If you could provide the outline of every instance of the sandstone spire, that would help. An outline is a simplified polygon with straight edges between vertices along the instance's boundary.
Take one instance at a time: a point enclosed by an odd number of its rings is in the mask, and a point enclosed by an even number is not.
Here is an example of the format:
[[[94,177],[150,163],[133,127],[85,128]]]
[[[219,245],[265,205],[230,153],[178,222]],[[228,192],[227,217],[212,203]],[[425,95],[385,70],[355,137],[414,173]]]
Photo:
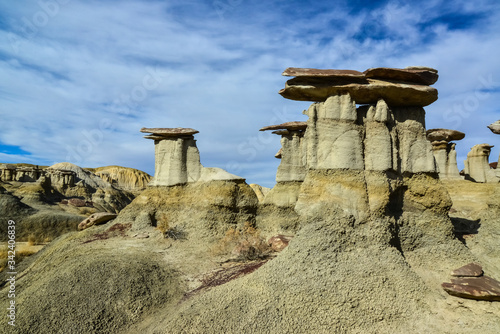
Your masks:
[[[260,131],[275,130],[272,134],[277,134],[281,136],[281,149],[275,156],[280,158],[281,162],[277,172],[276,179],[277,182],[297,181],[303,181],[306,173],[305,164],[305,146],[303,142],[304,133],[307,127],[307,123],[295,121],[276,125],[267,126],[260,129]]]

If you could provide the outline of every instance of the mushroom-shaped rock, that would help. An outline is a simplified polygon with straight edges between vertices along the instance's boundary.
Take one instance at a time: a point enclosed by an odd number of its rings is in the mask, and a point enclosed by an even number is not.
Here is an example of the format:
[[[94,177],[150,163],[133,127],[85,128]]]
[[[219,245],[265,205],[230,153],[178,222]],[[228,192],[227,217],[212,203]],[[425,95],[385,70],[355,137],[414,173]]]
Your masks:
[[[426,131],[427,139],[432,142],[441,141],[445,141],[447,142],[460,140],[464,138],[466,135],[462,132],[455,130],[437,128],[435,129],[430,129]]]
[[[144,138],[148,139],[155,139],[155,175],[150,185],[155,186],[173,186],[197,181],[200,177],[202,167],[200,160],[199,152],[196,146],[196,141],[193,136],[198,131],[191,128],[142,128],[140,131],[144,133],[152,133]]]
[[[494,134],[500,134],[500,120],[497,121],[487,126]]]
[[[191,128],[182,128],[180,127],[176,128],[142,128],[139,132],[152,134],[144,137],[148,139],[153,139],[157,140],[157,138],[162,139],[162,137],[173,137],[190,136],[200,132],[199,131]]]
[[[99,213],[95,213],[90,216],[81,222],[78,226],[78,230],[83,230],[88,228],[94,225],[102,224],[107,222],[115,218],[116,218],[117,214],[105,212],[101,212]]]
[[[305,130],[307,127],[307,122],[303,121],[291,121],[293,122],[288,122],[276,125],[272,125],[261,128],[259,131],[276,130],[283,130],[296,131]],[[276,132],[276,134],[282,134],[277,132]]]
[[[435,83],[438,79],[438,75],[436,70],[432,69],[423,69],[416,67],[411,67],[406,69],[388,68],[373,68],[369,69],[364,72],[365,77],[378,79],[399,81],[427,85],[431,85]]]

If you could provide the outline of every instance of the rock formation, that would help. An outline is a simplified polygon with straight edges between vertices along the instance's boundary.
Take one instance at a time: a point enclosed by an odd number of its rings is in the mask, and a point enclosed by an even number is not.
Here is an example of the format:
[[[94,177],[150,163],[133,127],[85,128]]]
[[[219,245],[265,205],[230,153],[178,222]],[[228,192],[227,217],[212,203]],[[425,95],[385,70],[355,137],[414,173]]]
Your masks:
[[[490,167],[488,162],[490,153],[493,146],[488,144],[479,144],[472,147],[470,152],[467,154],[467,158],[464,163],[464,170],[466,178],[473,181],[482,183],[489,182],[499,182],[499,179],[496,175],[494,171]]]
[[[426,131],[428,141],[431,141],[433,152],[439,174],[440,179],[461,179],[459,172],[456,158],[457,154],[455,148],[456,144],[450,141],[462,140],[466,135],[460,131],[444,129],[430,129]]]
[[[436,81],[438,77],[436,70],[422,67],[415,67],[403,69],[373,68],[368,70],[363,73],[350,70],[325,70],[289,68],[282,73],[286,76],[295,76],[295,78],[288,80],[284,89],[279,92],[284,97],[294,100],[323,102],[330,96],[349,94],[359,104],[374,104],[381,98],[393,107],[412,106],[426,106],[437,100],[437,89],[428,86]]]
[[[305,162],[305,145],[303,145],[303,138],[305,130],[307,127],[307,122],[288,122],[282,124],[263,127],[259,131],[276,130],[273,133],[281,136],[281,152],[280,156],[281,162],[278,168],[276,178],[276,182],[303,181],[306,173]]]
[[[494,134],[500,134],[500,120],[497,121],[487,126]]]
[[[152,178],[149,174],[136,169],[129,168],[125,168],[120,166],[109,166],[105,167],[100,167],[95,169],[94,173],[102,179],[107,182],[120,189],[135,192],[139,192],[145,189]]]
[[[497,121],[487,126],[494,134],[500,134],[500,120]],[[495,166],[496,171],[496,175],[499,179],[500,177],[500,168],[497,167],[499,166]],[[500,161],[500,157],[499,155],[498,161]]]
[[[204,244],[224,235],[230,226],[242,226],[245,222],[254,221],[258,202],[257,196],[253,189],[246,183],[244,178],[231,174],[221,168],[206,168],[200,162],[200,155],[193,136],[198,130],[186,128],[142,128],[141,132],[151,134],[144,137],[155,141],[155,176],[146,189],[128,206],[124,209],[116,219],[116,223],[124,223],[133,222],[133,230],[138,232],[148,228],[155,227],[163,231],[167,237],[174,231],[181,231],[180,234],[199,239],[200,244]]]
[[[167,186],[180,185],[200,181],[226,180],[231,181],[244,181],[244,179],[235,175],[229,173],[219,168],[208,168],[201,166],[199,153],[194,136],[199,131],[188,128],[142,128],[141,132],[151,134],[144,137],[147,139],[153,139],[155,144],[155,176],[149,185],[156,186]]]

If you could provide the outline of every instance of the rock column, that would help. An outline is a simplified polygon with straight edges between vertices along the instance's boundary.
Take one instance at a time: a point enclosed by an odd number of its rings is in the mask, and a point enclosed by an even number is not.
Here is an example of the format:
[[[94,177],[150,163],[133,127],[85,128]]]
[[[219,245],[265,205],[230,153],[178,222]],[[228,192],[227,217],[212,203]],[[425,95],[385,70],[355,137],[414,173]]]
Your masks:
[[[152,129],[142,128],[141,132],[152,134],[144,137],[155,141],[155,175],[150,185],[155,186],[170,186],[184,184],[197,181],[200,177],[202,166],[200,162],[200,157],[199,152],[196,146],[196,142],[193,135],[199,131],[188,128],[150,128]]]

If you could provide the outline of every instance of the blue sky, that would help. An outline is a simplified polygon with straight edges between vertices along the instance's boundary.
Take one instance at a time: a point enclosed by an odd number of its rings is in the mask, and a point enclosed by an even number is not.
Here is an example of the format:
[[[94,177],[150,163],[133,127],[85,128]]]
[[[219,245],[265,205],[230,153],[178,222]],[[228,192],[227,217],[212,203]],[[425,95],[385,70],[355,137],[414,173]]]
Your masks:
[[[285,100],[278,93],[287,80],[280,73],[288,67],[304,67],[364,70],[373,67],[429,66],[439,70],[440,80],[434,85],[439,91],[439,100],[427,108],[427,128],[444,127],[466,132],[466,138],[457,143],[459,168],[472,145],[483,143],[495,144],[489,161],[497,161],[500,150],[500,139],[485,127],[500,118],[500,4],[496,1],[296,1],[202,0],[140,1],[136,0],[114,1],[41,0],[0,2],[0,162],[22,162],[50,165],[57,162],[68,161],[86,167],[121,165],[154,173],[154,142],[142,138],[140,127],[193,127],[201,132],[196,135],[203,165],[210,167],[220,167],[246,178],[248,182],[272,187],[279,161],[273,157],[280,147],[278,136],[257,131],[260,127],[295,120],[306,120],[301,111],[311,103]]]

